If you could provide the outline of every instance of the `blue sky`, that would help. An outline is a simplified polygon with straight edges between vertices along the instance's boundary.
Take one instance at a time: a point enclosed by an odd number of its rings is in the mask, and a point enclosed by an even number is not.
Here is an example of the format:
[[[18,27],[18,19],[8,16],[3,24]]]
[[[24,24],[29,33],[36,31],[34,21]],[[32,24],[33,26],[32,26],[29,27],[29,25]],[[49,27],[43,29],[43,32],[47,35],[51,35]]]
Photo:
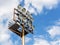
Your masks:
[[[3,1],[5,0],[0,0],[0,13],[1,11],[0,16],[0,21],[1,19],[0,24],[0,29],[1,27],[0,32],[0,45],[22,45],[21,40],[21,38],[17,35],[14,33],[10,31],[9,32],[8,26],[8,22],[12,19],[13,15],[12,17],[13,13],[13,9],[19,4],[22,4],[20,5],[30,11],[30,14],[31,12],[34,19],[33,24],[35,26],[34,30],[34,34],[30,34],[29,32],[29,34],[25,36],[25,45],[60,45],[60,0],[9,0]]]

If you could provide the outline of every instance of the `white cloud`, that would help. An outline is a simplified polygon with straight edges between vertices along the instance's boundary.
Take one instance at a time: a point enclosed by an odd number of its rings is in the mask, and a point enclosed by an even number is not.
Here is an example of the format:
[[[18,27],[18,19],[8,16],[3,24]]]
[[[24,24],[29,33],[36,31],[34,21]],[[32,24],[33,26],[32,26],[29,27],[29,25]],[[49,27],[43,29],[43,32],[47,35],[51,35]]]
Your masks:
[[[52,44],[50,45],[60,45],[60,40],[56,40],[58,41],[53,41],[49,42]]]
[[[10,37],[11,36],[7,33],[0,32],[0,42],[2,42],[8,40]]]
[[[60,35],[60,26],[52,26],[48,31],[51,37],[53,38],[57,36],[58,35]]]
[[[51,38],[55,38],[56,36],[60,36],[60,19],[56,21],[55,21],[53,26],[50,26],[48,29],[48,33],[50,34]]]
[[[3,45],[13,45],[13,43],[11,39],[10,40],[11,36],[10,33],[8,31],[8,21],[9,20],[12,18],[13,14],[13,9],[19,4],[19,0],[0,0],[0,44]],[[6,21],[6,23],[2,23],[5,21]],[[6,20],[4,19],[8,19],[8,20]]]
[[[10,37],[10,36],[7,32],[7,28],[0,24],[0,42],[3,42],[9,39]]]
[[[44,39],[46,38],[40,37],[42,38],[38,37],[34,37],[34,44],[32,45],[60,45],[60,39],[51,41]]]
[[[9,13],[10,11],[11,13],[13,9],[19,4],[19,0],[0,0],[0,16],[7,13],[8,12]]]
[[[32,45],[50,45],[50,42],[49,44],[48,39],[47,41],[43,35],[39,35],[38,37],[36,36],[34,36],[34,44]]]
[[[34,39],[35,41],[33,45],[50,45],[48,41],[44,39],[36,38]]]
[[[24,5],[25,3],[24,7],[28,10],[30,11],[31,9],[31,13],[33,13],[37,14],[37,12],[40,13],[42,12],[44,7],[47,9],[52,10],[50,9],[56,8],[56,7],[60,1],[58,0],[25,0]],[[33,6],[30,6],[31,5]],[[36,9],[36,10],[35,11],[35,9]]]
[[[7,41],[1,44],[4,45],[13,45],[12,41],[10,40]]]

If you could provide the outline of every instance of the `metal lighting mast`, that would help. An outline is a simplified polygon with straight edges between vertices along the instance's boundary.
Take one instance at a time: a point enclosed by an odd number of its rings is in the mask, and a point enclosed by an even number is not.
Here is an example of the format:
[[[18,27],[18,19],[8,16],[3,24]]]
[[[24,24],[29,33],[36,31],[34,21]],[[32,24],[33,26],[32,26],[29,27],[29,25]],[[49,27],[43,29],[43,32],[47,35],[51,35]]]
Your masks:
[[[8,28],[13,32],[22,38],[22,45],[24,45],[24,36],[30,33],[34,34],[33,33],[33,30],[34,28],[32,24],[33,20],[33,18],[29,11],[28,11],[24,8],[19,5],[18,4],[17,8],[14,8],[14,11],[13,20],[10,21],[9,24]]]

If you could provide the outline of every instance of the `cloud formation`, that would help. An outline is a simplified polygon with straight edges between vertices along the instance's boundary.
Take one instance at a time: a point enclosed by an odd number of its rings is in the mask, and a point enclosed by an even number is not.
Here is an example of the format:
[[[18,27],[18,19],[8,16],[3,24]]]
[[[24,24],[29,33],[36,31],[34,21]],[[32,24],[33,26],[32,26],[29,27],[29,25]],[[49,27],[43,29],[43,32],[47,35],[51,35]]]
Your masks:
[[[60,36],[60,19],[56,21],[55,21],[54,25],[49,27],[48,32],[52,38],[57,37],[55,36]]]
[[[33,39],[35,40],[34,44],[32,45],[50,45],[48,41],[44,39],[38,38]]]
[[[51,37],[53,38],[59,35],[60,35],[60,26],[51,26],[53,27],[49,30],[48,31]]]
[[[35,37],[34,40],[34,44],[32,45],[60,45],[60,39],[51,41],[44,39],[46,38]],[[43,35],[43,37],[44,37],[44,36]]]
[[[18,3],[18,0],[0,0],[0,15],[7,13],[7,12],[11,12],[13,9],[14,8],[18,5],[19,1]]]
[[[3,42],[10,38],[10,36],[7,32],[7,27],[4,26],[0,24],[0,42]]]
[[[0,0],[0,44],[3,45],[14,45],[11,39],[10,40],[11,36],[10,33],[8,31],[8,21],[12,18],[13,14],[13,9],[19,4],[19,0]]]
[[[56,7],[60,1],[58,0],[24,0],[24,5],[25,3],[24,7],[32,13],[37,14],[37,13],[41,13],[42,12],[44,8],[51,10],[51,9],[56,8]]]

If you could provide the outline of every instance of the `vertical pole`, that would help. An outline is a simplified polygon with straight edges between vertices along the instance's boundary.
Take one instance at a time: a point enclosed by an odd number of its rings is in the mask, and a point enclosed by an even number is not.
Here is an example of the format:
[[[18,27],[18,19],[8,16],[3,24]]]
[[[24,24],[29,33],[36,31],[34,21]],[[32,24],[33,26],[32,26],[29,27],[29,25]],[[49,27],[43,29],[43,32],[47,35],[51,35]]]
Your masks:
[[[22,45],[24,45],[25,41],[23,40],[25,40],[24,37],[24,25],[21,27],[23,27],[22,32]]]

